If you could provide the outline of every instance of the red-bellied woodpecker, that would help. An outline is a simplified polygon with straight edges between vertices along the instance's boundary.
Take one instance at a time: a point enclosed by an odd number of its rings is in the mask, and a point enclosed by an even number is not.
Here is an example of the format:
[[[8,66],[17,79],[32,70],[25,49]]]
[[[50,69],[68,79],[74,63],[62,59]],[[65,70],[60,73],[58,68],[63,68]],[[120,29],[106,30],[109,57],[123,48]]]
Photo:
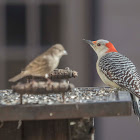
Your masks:
[[[97,54],[98,58],[96,65],[97,72],[99,75],[102,81],[107,85],[111,87],[118,88],[122,88],[128,91],[132,94],[133,100],[134,101],[133,103],[134,111],[136,115],[140,116],[139,112],[139,108],[140,90],[140,77],[134,64],[125,56],[117,52],[117,51],[112,43],[106,40],[101,39],[96,41],[84,40],[84,41],[90,45]]]

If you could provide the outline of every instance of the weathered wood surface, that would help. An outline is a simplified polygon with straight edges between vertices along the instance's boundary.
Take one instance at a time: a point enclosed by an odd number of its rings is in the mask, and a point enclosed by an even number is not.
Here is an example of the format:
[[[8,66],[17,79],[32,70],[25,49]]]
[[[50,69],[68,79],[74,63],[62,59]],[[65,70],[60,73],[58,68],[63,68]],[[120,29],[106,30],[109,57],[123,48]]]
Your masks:
[[[90,138],[92,138],[94,134],[93,127],[93,119],[75,119],[67,120],[69,119],[66,119],[62,120],[47,120],[29,121],[23,121],[21,126],[18,130],[17,128],[18,122],[16,121],[8,122],[4,122],[4,124],[2,128],[0,128],[0,139],[3,140],[94,140]]]
[[[51,120],[47,121],[43,120],[44,121],[25,121],[24,120],[23,125],[22,127],[24,128],[23,131],[24,136],[24,140],[69,140],[69,133],[68,120]]]
[[[0,97],[0,120],[5,122],[0,129],[0,139],[5,140],[94,140],[94,126],[92,118],[96,117],[109,116],[122,116],[131,115],[131,110],[132,110],[130,94],[125,91],[119,91],[118,93],[112,92],[106,94],[104,90],[100,90],[100,88],[78,88],[81,90],[77,90],[76,93],[69,93],[65,95],[66,103],[56,101],[43,104],[20,104],[20,102],[16,102],[19,104],[12,105],[8,105],[5,103],[9,104],[16,100],[18,101],[16,94],[12,97],[13,93],[8,94],[6,90]],[[18,124],[18,120],[22,120],[22,126],[17,130]],[[48,94],[46,99],[50,99]],[[52,98],[58,97],[53,95]],[[9,101],[11,97],[13,101]]]
[[[17,129],[18,122],[16,121],[17,122],[13,121],[15,122],[11,121],[13,122],[4,122],[3,126],[0,128],[0,140],[22,140],[22,129]]]
[[[131,111],[132,109],[131,104],[131,100],[129,92],[121,91],[116,95],[112,94],[108,95],[110,96],[104,97],[104,100],[89,100],[85,102],[77,102],[59,103],[47,105],[48,104],[42,105],[38,104],[34,104],[14,105],[0,105],[0,120],[6,121],[25,120],[43,120],[62,119],[82,118],[87,117],[93,117],[112,116],[124,116],[131,115]]]

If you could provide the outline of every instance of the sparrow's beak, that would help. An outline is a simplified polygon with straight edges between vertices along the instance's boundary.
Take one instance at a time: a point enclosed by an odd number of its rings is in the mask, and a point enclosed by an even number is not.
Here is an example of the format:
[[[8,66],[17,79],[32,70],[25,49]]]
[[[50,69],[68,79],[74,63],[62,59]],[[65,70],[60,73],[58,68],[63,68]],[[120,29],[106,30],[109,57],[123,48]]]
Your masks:
[[[65,49],[63,52],[63,55],[68,55],[67,51]]]
[[[93,42],[90,40],[83,39],[83,41],[84,41],[89,44],[89,45],[94,46]]]

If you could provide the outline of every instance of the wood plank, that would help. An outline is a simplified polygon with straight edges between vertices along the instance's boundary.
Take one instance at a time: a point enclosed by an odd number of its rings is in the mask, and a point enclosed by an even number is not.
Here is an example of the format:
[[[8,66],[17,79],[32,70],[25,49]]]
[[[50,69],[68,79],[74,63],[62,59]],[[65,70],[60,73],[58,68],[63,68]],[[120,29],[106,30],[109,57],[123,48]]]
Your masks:
[[[68,120],[52,120],[46,121],[48,120],[43,120],[41,121],[24,121],[23,124],[23,129],[24,127],[23,134],[23,139],[26,140],[68,140]]]
[[[24,121],[23,124],[23,135],[22,135],[24,140],[91,140],[92,139],[94,135],[93,126],[93,119],[91,118],[87,118],[89,119],[78,119],[66,120],[68,119],[60,120],[51,120],[33,121]]]
[[[2,127],[1,129],[0,127],[0,140],[22,140],[21,135],[22,137],[22,128],[18,129],[17,128],[18,124],[17,120],[16,122],[4,122],[3,126]]]
[[[6,121],[25,120],[35,120],[54,119],[64,119],[77,118],[92,117],[111,116],[122,116],[131,115],[131,103],[129,102],[115,102],[107,103],[101,102],[103,103],[93,103],[79,104],[75,104],[57,105],[50,105],[52,106],[46,105],[25,105],[7,106],[0,106],[0,120]]]
[[[94,117],[113,116],[122,116],[131,115],[132,109],[131,102],[131,98],[129,93],[125,91],[119,91],[119,93],[115,95],[115,93],[111,93],[107,96],[104,97],[104,99],[100,100],[101,96],[97,96],[94,100],[90,99],[88,100],[84,100],[81,102],[74,102],[62,103],[64,102],[49,104],[50,105],[46,104],[40,105],[42,104],[36,104],[12,105],[0,105],[0,120],[6,121],[25,120],[43,120],[62,119],[82,118],[89,117]],[[89,91],[91,91],[95,88],[88,88]],[[85,92],[84,95],[88,95],[88,92]]]

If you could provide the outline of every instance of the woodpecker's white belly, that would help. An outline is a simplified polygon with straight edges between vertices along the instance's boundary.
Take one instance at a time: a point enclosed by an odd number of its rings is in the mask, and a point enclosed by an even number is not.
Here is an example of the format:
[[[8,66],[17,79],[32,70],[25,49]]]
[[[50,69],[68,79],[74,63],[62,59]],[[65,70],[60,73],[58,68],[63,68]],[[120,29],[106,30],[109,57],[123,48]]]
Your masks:
[[[114,88],[120,88],[120,86],[108,79],[105,75],[100,69],[98,65],[98,61],[97,60],[96,66],[97,72],[102,81],[107,85]]]

